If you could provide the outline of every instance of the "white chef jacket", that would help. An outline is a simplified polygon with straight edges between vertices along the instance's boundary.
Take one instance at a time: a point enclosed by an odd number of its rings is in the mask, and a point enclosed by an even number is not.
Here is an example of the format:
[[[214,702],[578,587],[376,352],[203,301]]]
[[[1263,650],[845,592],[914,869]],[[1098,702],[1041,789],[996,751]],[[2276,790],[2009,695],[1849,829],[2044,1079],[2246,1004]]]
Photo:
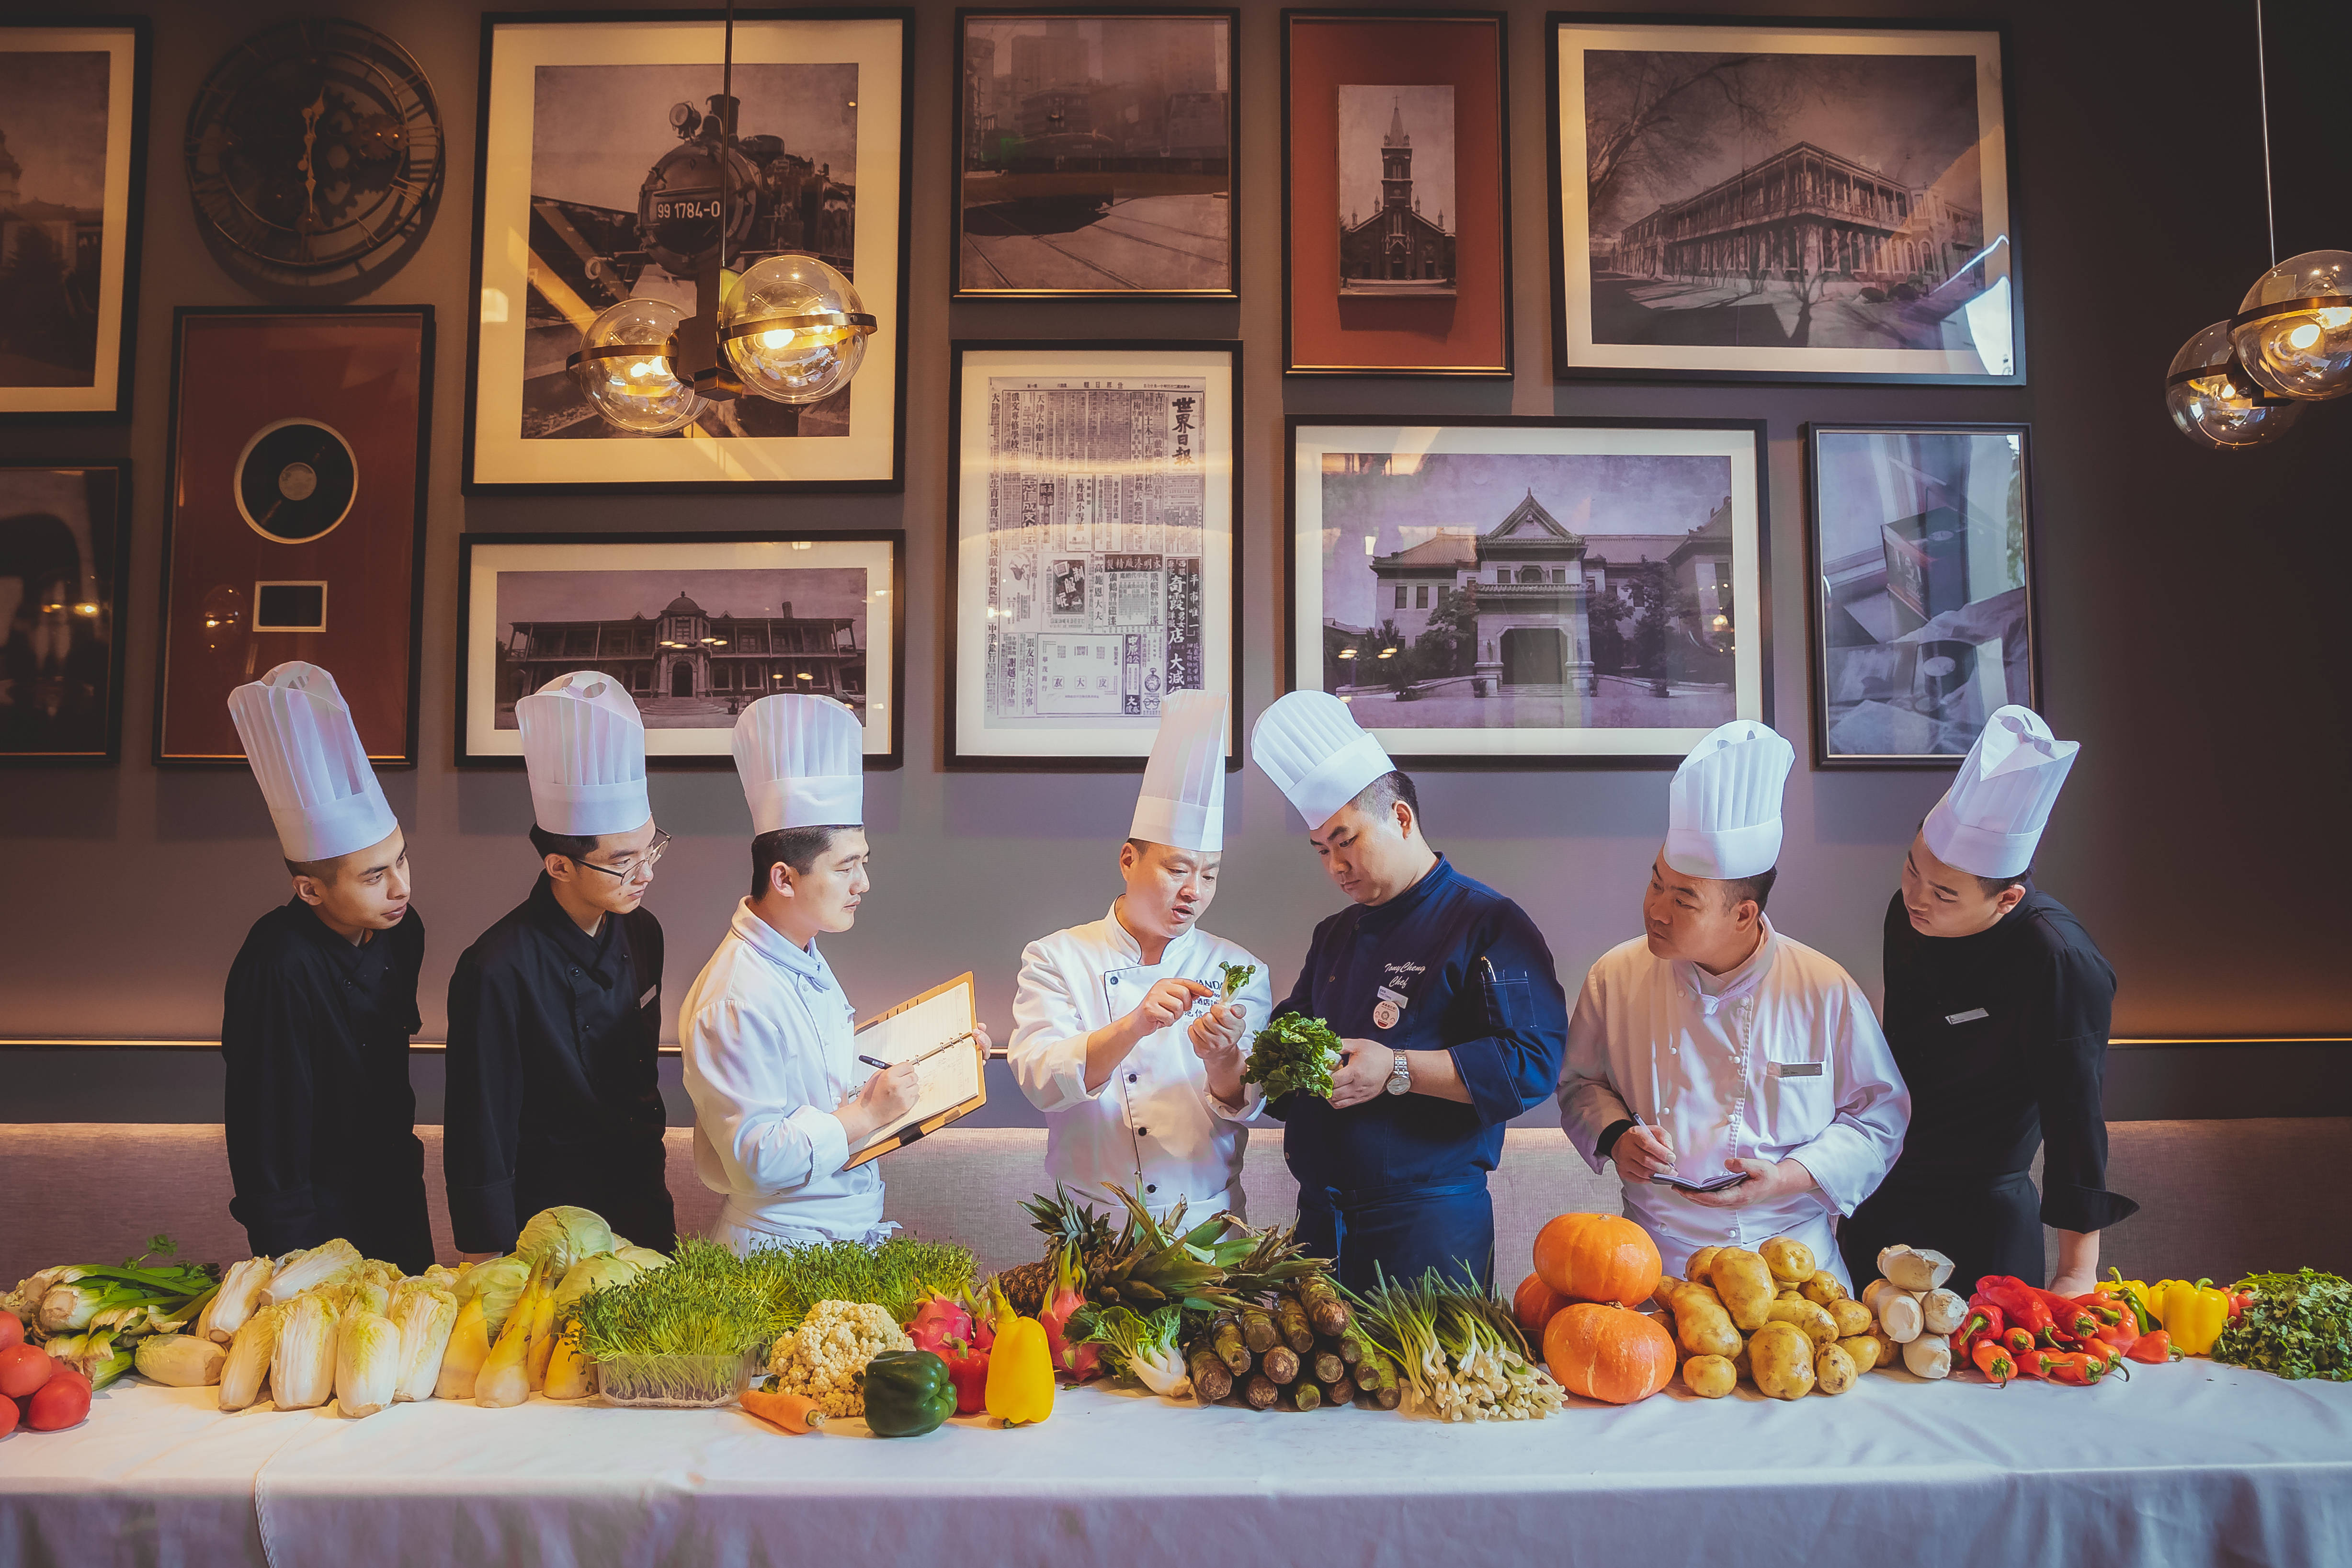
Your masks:
[[[814,942],[804,952],[759,917],[740,900],[727,934],[682,999],[679,1021],[685,1086],[696,1110],[694,1152],[697,1173],[706,1186],[727,1196],[712,1237],[737,1247],[820,1239],[873,1239],[882,1233],[884,1186],[877,1160],[846,1171],[847,1132],[833,1110],[871,1074],[856,1060],[852,1006]]]
[[[1190,1026],[1212,1005],[1202,998],[1184,1018],[1145,1037],[1095,1091],[1086,1088],[1086,1037],[1129,1014],[1160,978],[1182,978],[1222,989],[1221,962],[1256,967],[1236,996],[1250,1031],[1268,1022],[1272,1002],[1268,966],[1235,944],[1192,928],[1170,942],[1158,965],[1143,964],[1140,944],[1118,918],[1116,902],[1102,920],[1055,932],[1027,945],[1020,972],[1008,1057],[1022,1089],[1048,1122],[1046,1173],[1050,1179],[1116,1215],[1125,1210],[1106,1187],[1114,1183],[1131,1191],[1158,1215],[1183,1200],[1196,1219],[1225,1208],[1243,1213],[1242,1169],[1247,1123],[1256,1121],[1264,1106],[1260,1088],[1246,1084],[1241,1106],[1224,1107],[1209,1091],[1205,1068],[1189,1041]]]
[[[1706,980],[1694,963],[1656,958],[1639,937],[1612,949],[1591,968],[1571,1016],[1558,1096],[1563,1130],[1594,1171],[1603,1166],[1596,1142],[1606,1128],[1635,1112],[1664,1133],[1675,1153],[1675,1173],[1696,1182],[1724,1173],[1727,1159],[1799,1160],[1815,1178],[1816,1189],[1769,1204],[1717,1210],[1654,1182],[1624,1182],[1624,1212],[1653,1235],[1669,1273],[1682,1274],[1691,1252],[1709,1245],[1748,1247],[1782,1235],[1806,1243],[1822,1267],[1849,1285],[1830,1216],[1851,1214],[1894,1164],[1909,1120],[1910,1096],[1867,999],[1840,964],[1774,930],[1767,919],[1759,949],[1739,970]]]

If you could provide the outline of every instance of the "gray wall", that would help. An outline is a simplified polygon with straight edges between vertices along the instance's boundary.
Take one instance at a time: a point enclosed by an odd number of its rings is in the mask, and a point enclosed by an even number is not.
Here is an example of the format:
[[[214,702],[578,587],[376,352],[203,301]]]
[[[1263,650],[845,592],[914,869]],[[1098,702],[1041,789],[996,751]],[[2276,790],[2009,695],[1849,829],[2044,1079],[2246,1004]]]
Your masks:
[[[2340,609],[2352,572],[2344,485],[2352,405],[2316,409],[2284,447],[2231,457],[2193,450],[2165,421],[2158,384],[2177,344],[2230,309],[2266,261],[2249,18],[2237,7],[2064,5],[1938,5],[1937,14],[2006,19],[2012,28],[2017,224],[2032,386],[2016,389],[1557,386],[1550,376],[1543,10],[1511,9],[1517,380],[1507,385],[1282,380],[1276,6],[1243,10],[1243,303],[1103,308],[1051,302],[948,304],[951,5],[919,5],[906,493],[847,498],[467,499],[458,489],[478,24],[470,7],[388,2],[338,9],[390,31],[420,58],[438,90],[455,155],[438,221],[414,259],[370,299],[434,303],[439,317],[424,645],[422,766],[385,781],[409,833],[430,941],[422,1003],[426,1037],[441,1034],[445,981],[462,945],[523,894],[532,871],[523,775],[456,772],[451,732],[457,537],[466,531],[638,530],[651,510],[684,528],[902,526],[910,536],[908,765],[867,781],[877,885],[858,930],[826,945],[852,996],[874,1008],[968,967],[1001,1034],[1024,942],[1104,910],[1133,794],[1130,777],[946,774],[940,764],[948,348],[950,335],[1199,335],[1247,341],[1244,512],[1246,719],[1276,694],[1284,411],[1763,417],[1769,425],[1773,672],[1780,724],[1807,751],[1801,425],[1811,419],[2032,420],[2047,713],[2085,748],[2040,860],[2042,883],[2081,912],[2120,973],[2119,1036],[2352,1034],[2347,983],[2346,728]],[[287,892],[260,795],[244,772],[158,771],[150,762],[172,307],[252,302],[200,242],[180,164],[183,122],[199,77],[279,5],[215,0],[149,5],[157,25],[134,419],[68,430],[0,430],[0,460],[129,457],[136,463],[125,761],[117,768],[0,773],[0,1036],[209,1038],[218,1027],[220,981],[248,922]],[[1569,983],[1634,927],[1642,878],[1664,826],[1664,773],[1427,773],[1422,782],[1431,836],[1465,869],[1517,896],[1546,931]],[[1936,773],[1819,774],[1801,766],[1790,782],[1778,921],[1876,985],[1879,919],[1911,829],[1945,784]],[[2325,0],[2272,6],[2277,137],[2280,254],[2352,240],[2352,176],[2324,64],[2347,25]],[[1260,952],[1286,982],[1315,921],[1337,905],[1279,795],[1252,768],[1233,781],[1226,882],[1209,925]],[[649,900],[668,929],[672,997],[716,943],[744,873],[748,816],[730,773],[661,773],[655,806],[677,840]],[[213,1058],[13,1055],[10,1113],[77,1118],[101,1084],[106,1115],[206,1121],[218,1114]],[[2159,1073],[2175,1095],[2305,1096],[2341,1078],[2324,1053],[2235,1058],[2207,1054]],[[1853,3],[1833,13],[1904,15],[1906,7]]]

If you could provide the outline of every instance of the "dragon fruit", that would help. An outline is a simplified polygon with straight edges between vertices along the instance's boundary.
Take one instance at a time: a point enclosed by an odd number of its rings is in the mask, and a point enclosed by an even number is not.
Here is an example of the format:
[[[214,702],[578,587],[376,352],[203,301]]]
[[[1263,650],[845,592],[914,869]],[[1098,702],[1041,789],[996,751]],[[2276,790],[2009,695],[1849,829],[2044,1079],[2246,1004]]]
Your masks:
[[[951,1341],[970,1344],[975,1342],[973,1314],[962,1301],[951,1296],[934,1293],[919,1303],[906,1330],[917,1348],[940,1354],[942,1345]]]
[[[1045,1331],[1057,1376],[1063,1381],[1078,1384],[1100,1374],[1099,1348],[1091,1342],[1073,1342],[1068,1334],[1069,1319],[1087,1304],[1084,1292],[1085,1278],[1075,1244],[1068,1244],[1062,1250],[1055,1282],[1037,1318]]]

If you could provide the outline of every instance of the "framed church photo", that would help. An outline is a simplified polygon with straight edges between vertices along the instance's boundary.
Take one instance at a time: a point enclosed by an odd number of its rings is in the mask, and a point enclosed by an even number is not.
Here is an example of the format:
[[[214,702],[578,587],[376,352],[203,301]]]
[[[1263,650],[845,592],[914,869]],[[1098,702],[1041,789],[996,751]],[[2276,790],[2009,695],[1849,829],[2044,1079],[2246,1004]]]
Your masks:
[[[1325,375],[1507,377],[1512,374],[1506,19],[1504,13],[1289,10],[1283,13],[1286,374]]]
[[[1737,719],[1772,720],[1762,421],[1466,417],[1440,425],[1402,425],[1383,417],[1290,416],[1286,689],[1320,689],[1339,696],[1402,766],[1675,766],[1710,729]]]
[[[649,764],[730,766],[733,726],[744,705],[787,689],[834,698],[860,715],[868,769],[898,767],[903,753],[904,630],[904,532],[845,532],[461,535],[457,759],[460,765],[523,765],[514,702],[570,670],[599,669],[625,684],[645,721]]]
[[[131,467],[127,460],[50,466],[0,465],[0,764],[110,762],[119,760],[124,662]]]

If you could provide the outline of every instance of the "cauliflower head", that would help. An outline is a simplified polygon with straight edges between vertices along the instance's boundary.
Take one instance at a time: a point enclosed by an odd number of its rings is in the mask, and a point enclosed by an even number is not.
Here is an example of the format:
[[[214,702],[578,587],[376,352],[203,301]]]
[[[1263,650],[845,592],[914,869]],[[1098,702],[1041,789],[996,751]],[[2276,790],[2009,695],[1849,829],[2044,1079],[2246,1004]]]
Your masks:
[[[874,1356],[887,1351],[913,1349],[912,1342],[884,1308],[870,1303],[823,1300],[815,1303],[796,1331],[777,1340],[772,1352],[770,1370],[776,1377],[775,1392],[801,1394],[816,1400],[826,1415],[837,1417],[863,1416],[865,1405],[858,1376]]]

